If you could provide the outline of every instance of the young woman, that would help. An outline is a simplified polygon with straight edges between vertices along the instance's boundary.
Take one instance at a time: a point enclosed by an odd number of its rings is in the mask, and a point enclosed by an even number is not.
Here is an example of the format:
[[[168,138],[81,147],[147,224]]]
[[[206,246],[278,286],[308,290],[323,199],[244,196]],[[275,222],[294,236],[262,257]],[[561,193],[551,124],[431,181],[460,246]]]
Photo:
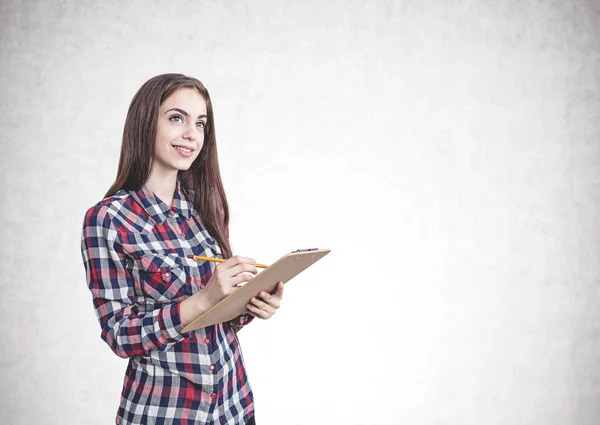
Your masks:
[[[262,292],[248,304],[245,313],[226,323],[217,323],[189,333],[182,333],[182,329],[196,317],[213,306],[257,272],[254,259],[232,255],[228,237],[229,210],[219,170],[213,113],[209,93],[199,80],[179,74],[164,74],[151,79],[142,86],[132,100],[125,123],[117,178],[103,200],[87,211],[82,232],[82,256],[96,313],[101,326],[101,336],[118,356],[129,359],[116,420],[116,424],[254,424],[253,396],[247,377],[236,333],[255,317],[266,319],[271,317],[279,306],[283,295],[283,285],[280,281],[273,294]],[[199,262],[186,258],[189,254],[225,258],[223,263]]]

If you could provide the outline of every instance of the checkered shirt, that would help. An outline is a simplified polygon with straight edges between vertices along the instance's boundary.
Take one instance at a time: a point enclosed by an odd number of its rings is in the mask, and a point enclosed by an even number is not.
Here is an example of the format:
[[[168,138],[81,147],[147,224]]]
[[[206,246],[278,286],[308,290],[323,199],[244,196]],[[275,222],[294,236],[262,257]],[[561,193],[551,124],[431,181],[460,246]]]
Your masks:
[[[180,301],[203,289],[212,274],[214,263],[193,261],[186,257],[190,254],[222,258],[220,247],[204,228],[193,205],[178,182],[171,209],[145,186],[136,191],[121,190],[113,196],[103,200],[86,212],[82,234],[82,255],[97,317],[101,327],[101,337],[118,356],[129,359],[115,424],[165,425],[170,424],[245,424],[254,414],[253,395],[248,381],[236,332],[253,319],[247,313],[233,320],[186,333],[181,333]]]

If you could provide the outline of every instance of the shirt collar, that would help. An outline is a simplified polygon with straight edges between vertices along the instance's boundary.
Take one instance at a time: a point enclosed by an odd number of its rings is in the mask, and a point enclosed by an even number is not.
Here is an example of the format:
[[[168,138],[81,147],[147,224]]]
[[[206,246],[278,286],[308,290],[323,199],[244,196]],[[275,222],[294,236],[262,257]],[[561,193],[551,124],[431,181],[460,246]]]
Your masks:
[[[166,220],[172,210],[188,220],[191,216],[193,211],[193,204],[187,196],[179,180],[177,180],[173,201],[170,207],[151,191],[145,184],[138,190],[132,193],[133,195],[146,212],[156,223],[161,224]]]

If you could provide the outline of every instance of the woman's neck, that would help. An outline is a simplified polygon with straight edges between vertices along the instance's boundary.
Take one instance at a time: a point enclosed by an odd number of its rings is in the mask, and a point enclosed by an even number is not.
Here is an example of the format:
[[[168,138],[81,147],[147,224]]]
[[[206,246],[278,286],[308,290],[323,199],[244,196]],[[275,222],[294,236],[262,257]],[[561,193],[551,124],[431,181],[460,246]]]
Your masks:
[[[146,186],[157,196],[170,207],[172,203],[177,181],[177,170],[161,170],[157,167],[153,167],[149,176],[146,182]]]

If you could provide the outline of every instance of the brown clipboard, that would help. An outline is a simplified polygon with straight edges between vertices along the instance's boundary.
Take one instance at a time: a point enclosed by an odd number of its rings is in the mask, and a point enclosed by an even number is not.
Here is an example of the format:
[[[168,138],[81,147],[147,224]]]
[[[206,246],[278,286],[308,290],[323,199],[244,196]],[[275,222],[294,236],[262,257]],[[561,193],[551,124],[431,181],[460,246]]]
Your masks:
[[[286,283],[329,253],[330,249],[315,249],[299,250],[286,254],[266,269],[258,274],[238,289],[184,327],[182,333],[189,332],[212,324],[225,322],[247,312],[246,307],[250,300],[262,291],[272,292],[279,281]]]

